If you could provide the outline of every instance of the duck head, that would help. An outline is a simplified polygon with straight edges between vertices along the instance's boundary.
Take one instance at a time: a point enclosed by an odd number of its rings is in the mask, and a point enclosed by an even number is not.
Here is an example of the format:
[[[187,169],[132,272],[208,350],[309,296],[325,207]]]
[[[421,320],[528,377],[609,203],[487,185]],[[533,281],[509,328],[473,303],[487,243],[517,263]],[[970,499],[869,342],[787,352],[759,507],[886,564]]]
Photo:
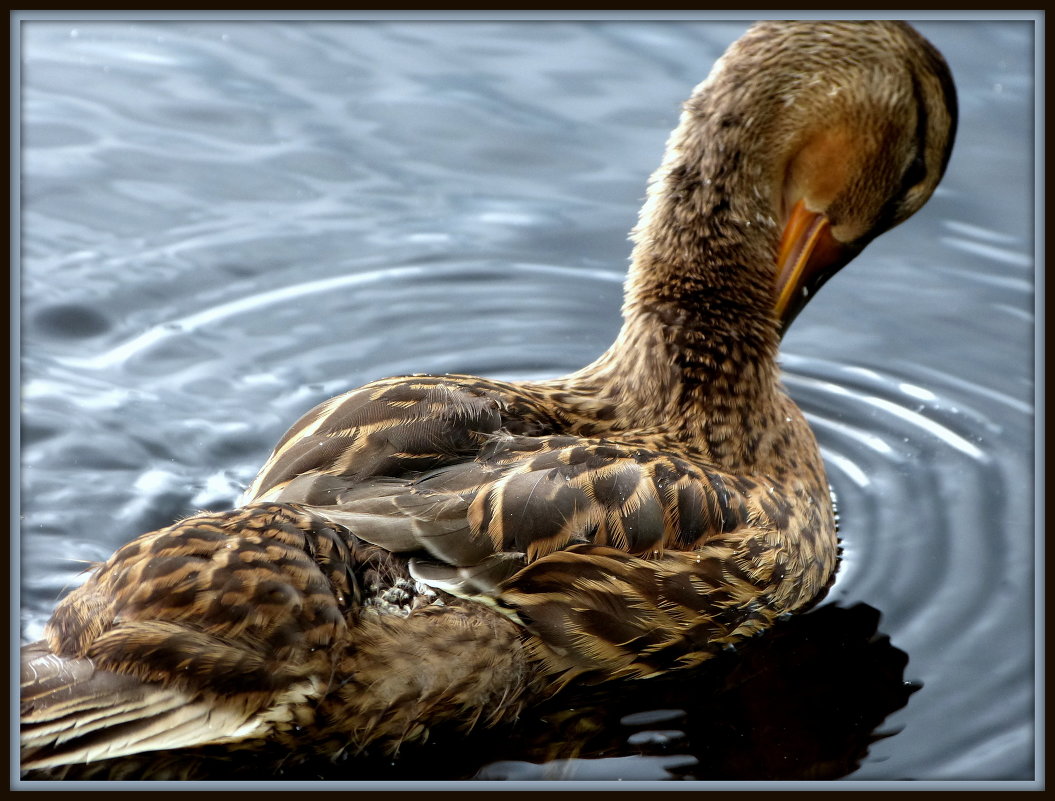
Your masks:
[[[730,47],[686,103],[680,123],[670,138],[662,167],[654,175],[635,235],[636,246],[628,298],[663,296],[661,282],[708,287],[705,304],[735,306],[741,334],[750,328],[745,316],[780,337],[820,286],[881,233],[902,222],[923,206],[941,179],[950,156],[957,120],[956,92],[949,69],[939,52],[908,24],[894,21],[828,22],[759,22]],[[716,315],[707,312],[706,325],[714,328]]]
[[[816,102],[819,114],[812,124],[805,124],[792,141],[777,202],[784,225],[777,257],[774,309],[782,334],[818,288],[876,237],[910,217],[930,198],[946,169],[955,135],[957,108],[955,87],[948,66],[935,48],[907,24],[895,22],[841,23],[832,30],[812,30],[811,36],[831,37],[831,45],[804,46],[801,54],[815,70],[815,77],[824,76],[823,62],[830,59],[827,79],[802,85],[787,100],[806,106]],[[775,33],[769,47],[799,48],[797,26],[761,27],[756,29],[764,49],[768,31]],[[857,47],[856,59],[843,49],[851,42]]]

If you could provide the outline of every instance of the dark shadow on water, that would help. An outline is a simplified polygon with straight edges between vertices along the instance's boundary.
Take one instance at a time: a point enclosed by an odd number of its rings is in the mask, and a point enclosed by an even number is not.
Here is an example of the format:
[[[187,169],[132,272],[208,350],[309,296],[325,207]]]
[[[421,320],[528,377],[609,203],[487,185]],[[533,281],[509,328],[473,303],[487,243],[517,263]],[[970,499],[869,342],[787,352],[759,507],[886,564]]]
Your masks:
[[[656,680],[599,687],[593,696],[581,695],[563,697],[563,710],[549,714],[550,728],[524,737],[524,754],[518,762],[575,758],[566,763],[526,767],[517,763],[488,765],[477,778],[617,779],[658,778],[655,767],[662,767],[670,777],[693,780],[800,780],[840,778],[856,770],[871,744],[885,735],[876,733],[886,717],[904,706],[919,687],[904,680],[908,657],[877,630],[881,614],[864,603],[848,608],[829,605],[789,619],[698,670]],[[582,761],[634,755],[643,763],[654,757],[664,757],[635,776],[635,760],[612,761],[613,775],[605,778]]]
[[[564,693],[528,713],[514,726],[469,734],[433,729],[428,744],[403,751],[396,760],[361,755],[335,763],[306,754],[202,748],[99,763],[65,772],[64,779],[337,780],[577,780],[654,780],[811,780],[840,778],[854,772],[875,741],[894,732],[879,728],[891,713],[905,706],[919,685],[906,682],[903,673],[909,657],[878,630],[880,612],[860,603],[847,609],[832,604],[783,620],[770,630],[694,671],[643,681],[612,682]]]

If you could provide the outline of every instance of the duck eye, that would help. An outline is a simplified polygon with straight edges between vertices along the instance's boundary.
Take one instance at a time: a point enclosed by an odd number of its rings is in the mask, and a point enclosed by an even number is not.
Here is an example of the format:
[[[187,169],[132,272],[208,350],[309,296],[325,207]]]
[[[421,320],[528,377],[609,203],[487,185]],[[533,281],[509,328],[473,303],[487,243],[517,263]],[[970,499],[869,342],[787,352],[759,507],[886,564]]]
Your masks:
[[[926,176],[926,166],[922,155],[917,155],[905,173],[903,180],[903,185],[907,188],[911,188],[922,182]]]

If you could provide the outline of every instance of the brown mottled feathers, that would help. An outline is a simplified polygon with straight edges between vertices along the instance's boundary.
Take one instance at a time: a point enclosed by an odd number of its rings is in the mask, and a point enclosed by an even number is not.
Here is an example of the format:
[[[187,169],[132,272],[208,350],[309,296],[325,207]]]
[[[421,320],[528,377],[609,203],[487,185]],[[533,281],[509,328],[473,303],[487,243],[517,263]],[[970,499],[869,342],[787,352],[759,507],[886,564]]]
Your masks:
[[[381,442],[399,441],[400,452],[387,455],[386,468],[403,478],[355,475],[356,482],[335,472],[291,476],[283,471],[283,444],[250,492],[287,503],[309,503],[315,512],[390,551],[410,554],[411,575],[450,593],[491,596],[538,638],[530,643],[536,656],[563,682],[583,672],[638,676],[700,662],[722,646],[767,625],[775,616],[812,600],[827,584],[835,568],[836,548],[823,474],[812,460],[804,460],[802,474],[785,485],[771,479],[741,477],[670,453],[676,449],[691,456],[691,448],[674,446],[664,435],[641,432],[637,443],[625,434],[618,440],[562,435],[515,436],[505,431],[531,429],[544,431],[550,423],[540,416],[513,417],[509,410],[547,408],[548,418],[573,416],[540,388],[531,388],[531,397],[514,399],[518,386],[459,376],[391,379],[351,392],[355,417],[371,421],[368,436],[338,417],[349,402],[331,401],[304,416],[321,431],[340,431],[347,465],[377,464],[371,455],[355,460],[357,445],[370,452]],[[449,408],[463,410],[460,399],[490,397],[490,413],[441,420],[445,427],[472,426],[484,416],[494,428],[483,431],[455,430],[451,439],[480,442],[472,458],[449,456],[449,465],[418,472],[397,463],[404,458],[414,465],[433,440],[407,434],[425,415],[418,406],[439,395],[454,399]],[[421,399],[394,405],[391,397]],[[377,408],[361,402],[368,392]]]
[[[37,768],[116,757],[145,750],[289,736],[295,727],[314,727],[319,737],[338,737],[340,751],[378,741],[393,747],[426,731],[420,722],[466,705],[461,693],[471,686],[473,701],[488,703],[465,717],[466,727],[495,714],[515,714],[521,696],[530,685],[517,627],[503,617],[471,603],[422,607],[437,600],[423,589],[411,592],[403,609],[385,610],[384,591],[411,585],[402,566],[381,550],[303,510],[280,504],[254,504],[232,512],[196,516],[127,544],[92,574],[87,583],[63,600],[45,629],[45,641],[24,648],[22,672],[23,766]]]
[[[280,743],[335,757],[376,743],[390,752],[443,720],[469,727],[513,719],[525,705],[573,681],[642,677],[691,666],[820,597],[834,575],[837,557],[835,519],[819,450],[805,418],[782,388],[776,358],[782,327],[823,280],[874,237],[923,206],[946,168],[955,122],[955,90],[941,56],[904,23],[760,23],[731,48],[685,106],[636,227],[621,330],[612,347],[572,376],[520,384],[459,375],[394,377],[368,384],[311,409],[281,440],[235,511],[194,516],[125,545],[58,605],[41,642],[23,649],[22,721],[23,767],[37,769],[194,745]]]

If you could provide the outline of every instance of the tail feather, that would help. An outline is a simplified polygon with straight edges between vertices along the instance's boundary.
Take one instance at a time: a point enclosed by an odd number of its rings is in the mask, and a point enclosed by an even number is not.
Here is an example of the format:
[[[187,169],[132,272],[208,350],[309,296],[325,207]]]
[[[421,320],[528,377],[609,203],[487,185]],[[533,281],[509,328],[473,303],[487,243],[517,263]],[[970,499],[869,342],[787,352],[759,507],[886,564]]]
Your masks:
[[[199,693],[140,680],[134,677],[96,669],[90,659],[60,657],[50,653],[43,641],[23,648],[22,675],[22,769],[37,769],[125,756],[147,750],[179,748],[244,738],[265,725],[248,710],[217,705]]]

